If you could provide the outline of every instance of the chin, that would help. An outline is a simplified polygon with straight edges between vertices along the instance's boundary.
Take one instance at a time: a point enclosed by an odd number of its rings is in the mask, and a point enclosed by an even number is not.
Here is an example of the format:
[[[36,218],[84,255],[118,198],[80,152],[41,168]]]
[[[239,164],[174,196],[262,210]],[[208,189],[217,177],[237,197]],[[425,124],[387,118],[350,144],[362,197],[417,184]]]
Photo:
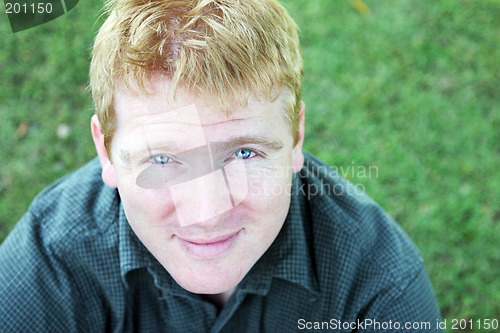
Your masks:
[[[179,271],[171,271],[171,275],[181,287],[190,292],[198,294],[218,294],[226,292],[236,287],[243,279],[250,269],[244,268],[248,265],[242,265],[242,262],[237,263],[233,262],[222,262],[206,261],[199,265],[201,263],[190,263],[190,269]]]
[[[200,281],[197,279],[194,281],[176,281],[180,286],[186,290],[192,293],[199,294],[221,294],[229,291],[235,288],[239,283],[243,279],[239,279],[232,281],[222,281],[212,277],[211,279],[206,279],[206,281]]]

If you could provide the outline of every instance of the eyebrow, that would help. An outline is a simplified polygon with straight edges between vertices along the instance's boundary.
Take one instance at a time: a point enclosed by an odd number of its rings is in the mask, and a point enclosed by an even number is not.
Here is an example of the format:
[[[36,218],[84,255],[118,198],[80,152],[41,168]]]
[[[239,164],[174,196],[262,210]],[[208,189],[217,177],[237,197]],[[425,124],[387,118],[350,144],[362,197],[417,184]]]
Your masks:
[[[229,140],[225,142],[209,142],[210,147],[218,150],[223,151],[247,145],[253,145],[262,146],[270,150],[277,151],[281,150],[284,146],[283,141],[274,140],[269,138],[265,138],[254,136],[239,136]]]
[[[279,151],[284,147],[284,143],[282,141],[254,136],[238,136],[224,142],[208,142],[210,149],[214,149],[219,151],[223,151],[245,146],[246,145],[253,145],[262,146],[273,151]],[[172,152],[174,151],[178,153],[182,152],[178,144],[166,142],[156,145],[146,145],[145,149],[138,149],[135,153],[142,153],[147,151],[150,156],[154,155],[152,151],[159,151]],[[129,162],[130,160],[130,152],[125,149],[120,149],[120,157],[122,161]]]

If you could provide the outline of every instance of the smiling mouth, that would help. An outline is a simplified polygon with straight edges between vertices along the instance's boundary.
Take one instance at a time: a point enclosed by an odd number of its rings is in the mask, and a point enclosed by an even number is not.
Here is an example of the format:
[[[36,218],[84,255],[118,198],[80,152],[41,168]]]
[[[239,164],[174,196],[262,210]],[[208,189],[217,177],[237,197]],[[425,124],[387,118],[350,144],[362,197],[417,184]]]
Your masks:
[[[193,256],[206,259],[210,258],[214,258],[220,256],[229,250],[240,234],[241,230],[237,232],[229,235],[225,235],[220,237],[209,239],[204,240],[202,239],[194,241],[186,240],[177,236],[175,236],[179,241],[184,250]]]

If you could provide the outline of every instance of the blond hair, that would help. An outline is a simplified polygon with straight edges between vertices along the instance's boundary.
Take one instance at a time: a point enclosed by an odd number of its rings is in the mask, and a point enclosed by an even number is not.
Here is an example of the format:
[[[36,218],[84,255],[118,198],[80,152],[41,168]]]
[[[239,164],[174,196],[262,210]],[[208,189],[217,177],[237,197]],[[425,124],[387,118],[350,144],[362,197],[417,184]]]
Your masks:
[[[123,82],[128,89],[147,93],[147,82],[157,74],[170,78],[170,87],[174,89],[179,85],[191,92],[211,97],[224,110],[229,110],[228,102],[246,105],[250,96],[261,96],[272,102],[282,95],[283,105],[295,142],[297,141],[302,73],[302,64],[297,27],[283,6],[276,0],[115,0],[107,3],[106,11],[110,14],[95,39],[90,70],[90,83],[95,107],[108,153],[116,126],[116,117],[114,107],[114,95],[119,82]]]

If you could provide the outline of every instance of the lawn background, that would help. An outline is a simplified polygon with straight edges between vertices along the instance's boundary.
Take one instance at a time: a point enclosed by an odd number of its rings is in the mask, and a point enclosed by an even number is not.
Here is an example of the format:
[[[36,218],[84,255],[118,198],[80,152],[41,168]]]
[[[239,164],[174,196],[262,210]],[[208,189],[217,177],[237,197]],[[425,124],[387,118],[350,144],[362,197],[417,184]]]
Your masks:
[[[362,188],[395,218],[421,249],[444,316],[450,322],[453,318],[470,320],[500,318],[500,96],[500,0],[365,0],[368,11],[348,0],[285,0],[284,4],[301,28],[301,38],[305,67],[303,98],[307,106],[305,148],[339,170],[348,179]],[[0,242],[5,238],[39,191],[60,177],[76,169],[95,156],[89,129],[89,119],[93,113],[90,96],[87,90],[90,47],[95,33],[102,22],[98,18],[101,1],[84,0],[64,16],[38,27],[12,34],[3,7],[0,16],[0,187]],[[69,135],[61,132],[61,125],[70,125]],[[372,175],[359,172],[372,166]]]

